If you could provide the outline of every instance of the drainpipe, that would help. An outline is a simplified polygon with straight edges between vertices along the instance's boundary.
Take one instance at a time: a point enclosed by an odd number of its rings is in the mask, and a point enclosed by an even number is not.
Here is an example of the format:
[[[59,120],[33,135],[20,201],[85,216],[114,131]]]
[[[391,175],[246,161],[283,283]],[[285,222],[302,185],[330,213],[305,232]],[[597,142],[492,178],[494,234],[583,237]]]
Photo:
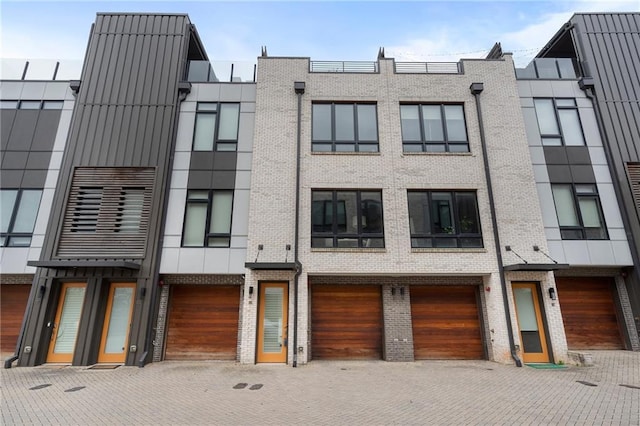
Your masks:
[[[294,305],[293,344],[293,356],[292,367],[296,368],[298,355],[297,342],[298,312],[298,296],[299,278],[302,272],[302,266],[299,260],[299,221],[300,199],[300,192],[301,154],[301,120],[302,96],[305,92],[305,82],[294,82],[294,90],[297,96],[298,103],[297,110],[297,136],[296,159],[296,195],[295,218],[294,241],[294,259],[296,271],[294,278]]]
[[[483,123],[480,99],[480,94],[483,90],[483,83],[471,83],[470,90],[475,97],[478,119],[479,123],[480,137],[483,154],[485,174],[486,179],[492,222],[495,243],[497,247],[496,251],[503,297],[503,301],[506,318],[511,355],[517,367],[522,367],[522,362],[516,353],[508,299],[506,281],[500,243],[494,198],[493,193],[489,163]]]

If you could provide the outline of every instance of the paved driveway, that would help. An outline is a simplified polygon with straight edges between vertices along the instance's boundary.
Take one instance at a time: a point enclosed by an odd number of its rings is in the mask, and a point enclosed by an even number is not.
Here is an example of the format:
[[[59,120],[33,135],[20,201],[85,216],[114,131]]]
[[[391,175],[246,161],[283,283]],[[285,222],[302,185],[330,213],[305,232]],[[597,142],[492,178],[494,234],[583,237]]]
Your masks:
[[[366,362],[315,362],[296,368],[272,365],[249,366],[223,362],[166,362],[150,364],[143,368],[121,367],[111,370],[95,370],[84,367],[56,367],[16,368],[0,371],[2,424],[127,425],[172,425],[179,424],[264,425],[421,424],[557,424],[640,425],[640,353],[620,351],[592,352],[595,365],[591,367],[572,367],[562,370],[547,370],[498,364],[486,361],[441,361],[406,363]]]

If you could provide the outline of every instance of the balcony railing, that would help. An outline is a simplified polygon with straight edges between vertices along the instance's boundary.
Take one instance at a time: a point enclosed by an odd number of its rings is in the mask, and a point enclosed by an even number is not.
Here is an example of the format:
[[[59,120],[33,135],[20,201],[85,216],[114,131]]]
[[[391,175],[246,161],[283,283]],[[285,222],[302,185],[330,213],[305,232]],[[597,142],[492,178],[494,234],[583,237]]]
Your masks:
[[[445,74],[458,74],[462,73],[461,63],[456,62],[395,62],[395,73],[412,73]]]
[[[577,65],[575,60],[571,58],[535,58],[528,64],[526,68],[516,68],[516,79],[577,79],[579,76]]]
[[[378,73],[378,63],[374,61],[310,61],[310,72],[344,73]]]

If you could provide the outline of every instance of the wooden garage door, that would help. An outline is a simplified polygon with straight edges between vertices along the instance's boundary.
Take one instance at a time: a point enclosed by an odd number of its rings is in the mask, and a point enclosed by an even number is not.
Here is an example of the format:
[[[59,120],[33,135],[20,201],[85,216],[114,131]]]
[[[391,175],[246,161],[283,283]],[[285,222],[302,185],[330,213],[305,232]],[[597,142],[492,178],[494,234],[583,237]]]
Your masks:
[[[235,286],[177,285],[172,288],[168,318],[168,326],[165,360],[195,359],[202,360],[236,360],[239,318],[240,286]]]
[[[613,280],[608,278],[556,278],[557,291],[569,349],[624,349],[617,319],[613,296]]]
[[[475,286],[411,286],[410,292],[415,359],[484,359],[484,354]]]
[[[17,341],[31,288],[31,284],[19,285],[4,285],[0,286],[0,352],[13,354],[15,350]]]
[[[360,286],[316,285],[312,287],[311,303],[312,337],[312,359],[382,359],[382,311],[381,290],[380,286]]]

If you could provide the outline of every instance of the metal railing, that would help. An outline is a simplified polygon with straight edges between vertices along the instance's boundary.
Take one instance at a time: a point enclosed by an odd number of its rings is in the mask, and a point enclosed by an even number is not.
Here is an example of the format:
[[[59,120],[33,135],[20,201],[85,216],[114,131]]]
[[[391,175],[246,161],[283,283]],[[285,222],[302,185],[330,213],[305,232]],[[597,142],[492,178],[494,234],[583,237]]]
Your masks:
[[[344,73],[376,73],[379,71],[378,66],[378,62],[372,61],[310,61],[310,72]]]
[[[461,64],[458,62],[395,62],[395,73],[429,73],[452,74],[461,74],[462,72]]]

